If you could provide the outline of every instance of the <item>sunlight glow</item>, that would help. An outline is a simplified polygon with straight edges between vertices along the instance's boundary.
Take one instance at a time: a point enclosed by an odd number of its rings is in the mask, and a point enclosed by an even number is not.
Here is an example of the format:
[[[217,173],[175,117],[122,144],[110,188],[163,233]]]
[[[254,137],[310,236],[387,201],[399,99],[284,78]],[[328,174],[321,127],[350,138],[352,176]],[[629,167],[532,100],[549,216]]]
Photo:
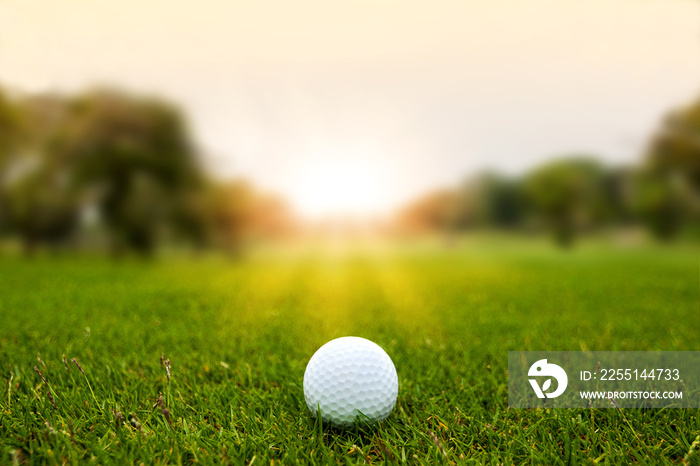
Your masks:
[[[311,158],[295,176],[295,184],[290,195],[292,203],[299,213],[306,217],[316,219],[334,216],[356,216],[379,213],[385,201],[389,173],[377,158],[368,153],[362,154],[347,154],[332,156],[326,154]]]

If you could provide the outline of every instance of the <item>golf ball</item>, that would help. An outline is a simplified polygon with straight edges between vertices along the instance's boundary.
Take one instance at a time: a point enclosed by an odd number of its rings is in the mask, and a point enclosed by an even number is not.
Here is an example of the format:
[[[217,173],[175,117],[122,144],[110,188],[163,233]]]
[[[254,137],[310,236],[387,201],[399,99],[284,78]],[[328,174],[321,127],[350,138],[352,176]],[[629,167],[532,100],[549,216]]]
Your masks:
[[[339,427],[351,426],[357,421],[381,421],[388,417],[394,406],[398,395],[398,377],[392,360],[380,346],[366,339],[357,337],[344,337],[330,341],[317,350],[308,363],[304,375],[303,386],[306,403],[312,414],[317,415],[317,411],[320,407],[322,420]]]

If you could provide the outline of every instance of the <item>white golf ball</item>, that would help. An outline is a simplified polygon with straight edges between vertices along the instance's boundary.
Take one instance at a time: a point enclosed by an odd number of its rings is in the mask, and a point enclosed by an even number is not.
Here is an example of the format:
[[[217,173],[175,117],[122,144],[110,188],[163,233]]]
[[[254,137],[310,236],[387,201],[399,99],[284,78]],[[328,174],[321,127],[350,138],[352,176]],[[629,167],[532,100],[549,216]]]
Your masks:
[[[393,362],[386,352],[376,344],[366,339],[357,337],[344,337],[330,341],[317,350],[308,363],[304,375],[303,386],[306,403],[311,412],[315,415],[320,407],[322,420],[339,427],[352,426],[355,422],[380,421],[388,417],[394,406],[398,395],[398,378]]]

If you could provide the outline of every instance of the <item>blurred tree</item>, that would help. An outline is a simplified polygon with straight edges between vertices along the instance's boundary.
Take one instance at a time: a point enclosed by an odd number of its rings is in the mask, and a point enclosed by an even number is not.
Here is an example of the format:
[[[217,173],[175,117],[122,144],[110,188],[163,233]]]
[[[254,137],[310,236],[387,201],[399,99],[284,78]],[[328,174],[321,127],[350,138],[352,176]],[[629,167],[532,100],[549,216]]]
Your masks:
[[[524,183],[524,191],[530,206],[550,227],[558,244],[564,247],[572,246],[577,230],[594,223],[605,216],[605,202],[603,198],[604,191],[602,187],[604,171],[595,161],[583,156],[551,162],[535,170],[526,177]]]
[[[656,238],[666,241],[676,236],[684,223],[686,211],[687,192],[684,185],[678,182],[678,178],[655,170],[648,169],[637,172],[635,177],[632,200],[634,210]]]
[[[65,114],[65,100],[53,95],[45,94],[15,100],[15,121],[19,128],[20,137],[16,137],[12,156],[4,158],[3,169],[2,196],[4,207],[4,218],[6,226],[21,237],[26,253],[32,253],[41,242],[55,246],[66,241],[76,229],[79,215],[77,199],[74,193],[69,189],[70,167],[63,165],[47,151],[47,145],[51,135]]]
[[[513,229],[521,223],[524,211],[524,205],[522,189],[518,180],[509,179],[491,172],[483,174],[471,183],[478,208],[480,221],[486,225],[498,228]]]
[[[201,170],[183,118],[175,107],[158,99],[140,97],[113,90],[102,89],[80,95],[71,100],[51,93],[11,99],[0,91],[0,227],[20,236],[28,253],[42,243],[55,245],[74,237],[79,227],[87,225],[81,220],[89,218],[105,228],[115,254],[130,248],[147,256],[155,249],[159,238],[183,238],[201,248],[210,245],[221,245],[233,255],[238,255],[247,237],[277,237],[290,233],[295,222],[287,205],[277,197],[260,195],[248,183],[241,181],[219,183],[207,178]]]
[[[649,148],[648,159],[651,169],[659,172],[674,173],[688,181],[696,193],[700,193],[700,98],[687,106],[676,110],[667,115]]]
[[[637,175],[635,167],[623,166],[614,168],[605,172],[602,185],[603,195],[607,217],[615,224],[620,225],[629,225],[633,224],[637,221],[637,217],[634,207],[634,188]]]
[[[215,226],[213,216],[213,188],[207,180],[202,180],[197,186],[179,193],[174,200],[175,206],[170,215],[169,222],[172,226],[174,237],[178,240],[183,240],[195,246],[196,250],[201,251],[214,244],[214,234]]]
[[[240,257],[246,243],[258,239],[277,239],[287,237],[295,232],[297,225],[290,208],[284,201],[276,196],[262,194],[256,191],[250,183],[241,179],[222,182],[209,181],[202,190],[189,198],[178,219],[182,226],[182,231],[187,231],[192,238],[197,238],[200,246],[216,245],[228,252],[231,257]]]
[[[4,162],[9,156],[15,152],[22,138],[22,122],[21,113],[19,108],[1,88],[0,90],[0,162]]]
[[[296,226],[294,216],[290,207],[281,197],[269,194],[257,194],[252,204],[250,220],[252,233],[257,236],[263,238],[281,238],[286,237],[294,233]]]
[[[7,230],[9,226],[8,222],[9,216],[6,193],[6,185],[8,180],[11,176],[11,169],[14,164],[19,153],[20,146],[24,139],[23,125],[21,112],[19,108],[1,88],[0,91],[0,231]]]
[[[210,193],[209,207],[213,223],[215,239],[232,257],[237,257],[241,254],[244,241],[253,213],[254,192],[249,183],[241,180],[232,181],[213,186]]]
[[[183,193],[196,188],[202,176],[195,159],[195,151],[189,137],[186,125],[179,111],[168,103],[152,98],[142,98],[111,90],[98,90],[80,96],[71,103],[67,116],[52,143],[52,151],[58,159],[76,168],[72,182],[87,194],[88,201],[97,205],[99,214],[111,234],[113,250],[116,254],[127,248],[149,255],[155,246],[159,230],[177,207],[177,201]]]
[[[399,230],[404,233],[415,234],[430,232],[452,233],[465,223],[468,209],[465,193],[447,189],[433,192],[421,198],[404,208],[398,215],[397,224]]]
[[[637,191],[640,197],[635,204],[639,212],[656,237],[663,239],[669,239],[678,233],[688,219],[697,230],[700,226],[700,97],[693,102],[669,113],[662,122],[648,149],[644,167],[644,174],[639,177]]]
[[[68,187],[65,180],[57,170],[48,164],[39,164],[8,183],[5,190],[8,216],[8,220],[11,227],[21,237],[25,252],[30,256],[41,243],[57,246],[67,241],[77,229],[79,218],[79,206],[76,196]]]

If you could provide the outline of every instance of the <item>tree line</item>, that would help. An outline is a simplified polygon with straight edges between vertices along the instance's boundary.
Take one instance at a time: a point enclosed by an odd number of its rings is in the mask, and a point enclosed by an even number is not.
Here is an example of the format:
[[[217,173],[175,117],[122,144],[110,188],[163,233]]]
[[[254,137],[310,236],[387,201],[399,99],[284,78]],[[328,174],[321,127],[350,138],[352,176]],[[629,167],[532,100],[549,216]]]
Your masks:
[[[132,251],[142,255],[151,255],[162,239],[189,244],[197,248],[217,246],[237,255],[246,238],[282,234],[294,226],[289,209],[280,198],[260,193],[244,180],[218,181],[206,174],[182,112],[170,102],[149,96],[140,96],[113,89],[96,89],[70,96],[53,94],[25,95],[0,90],[0,234],[4,237],[18,237],[28,255],[44,245],[52,248],[91,245],[107,248],[117,255]]]
[[[74,95],[12,93],[0,88],[0,238],[17,237],[28,255],[42,247],[59,248],[79,246],[104,248],[119,256],[130,251],[149,256],[161,242],[190,245],[198,249],[218,247],[236,256],[248,240],[286,235],[299,228],[289,208],[281,198],[259,192],[244,180],[216,181],[202,166],[202,157],[191,136],[184,116],[178,107],[165,100],[112,89],[94,89]],[[404,234],[441,232],[449,235],[476,228],[504,229],[518,231],[548,230],[559,245],[568,246],[583,232],[609,227],[643,225],[658,239],[670,240],[685,232],[700,237],[700,99],[667,113],[635,166],[609,168],[588,155],[567,155],[547,163],[516,179],[489,172],[473,177],[456,187],[434,191],[401,209],[394,223],[394,230]]]
[[[397,229],[404,234],[435,232],[450,234],[475,228],[490,228],[520,231],[547,230],[559,245],[566,247],[572,245],[577,235],[605,227],[644,226],[659,240],[668,241],[685,233],[694,238],[700,237],[700,99],[668,113],[662,120],[636,165],[610,168],[603,165],[593,156],[582,154],[565,155],[536,168],[523,176],[515,178],[502,176],[497,173],[485,173],[464,182],[461,186],[437,190],[414,201],[401,210],[396,221]]]

